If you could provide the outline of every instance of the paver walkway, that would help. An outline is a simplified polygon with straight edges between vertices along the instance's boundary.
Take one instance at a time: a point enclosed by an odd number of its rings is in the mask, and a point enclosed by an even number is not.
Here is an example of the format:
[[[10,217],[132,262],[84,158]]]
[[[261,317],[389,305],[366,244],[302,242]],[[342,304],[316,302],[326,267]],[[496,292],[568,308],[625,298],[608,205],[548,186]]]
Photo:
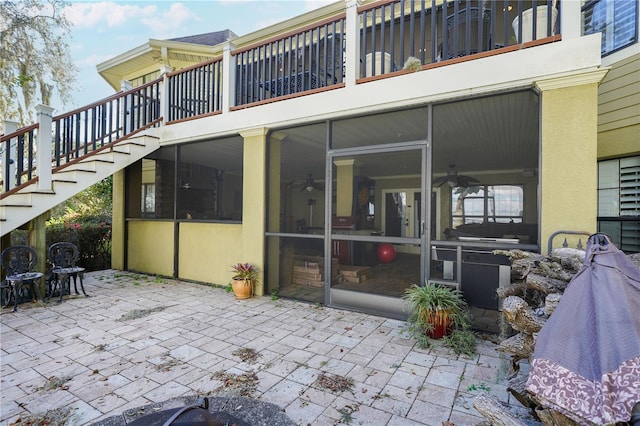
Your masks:
[[[254,398],[281,406],[292,420],[301,425],[332,425],[342,423],[369,425],[440,425],[447,420],[457,425],[479,425],[484,421],[472,406],[473,398],[483,389],[504,401],[509,400],[504,383],[507,363],[490,342],[479,340],[477,356],[460,358],[437,342],[431,349],[420,349],[406,331],[406,322],[292,301],[258,297],[237,302],[225,289],[111,270],[86,274],[84,285],[91,297],[75,296],[41,306],[21,304],[15,314],[4,308],[1,317],[1,389],[0,423],[6,425],[21,417],[64,407],[71,408],[69,425],[91,424],[129,409],[181,396],[233,394],[233,389],[242,389]],[[344,385],[352,381],[351,389],[331,391],[318,380],[320,376]],[[248,347],[258,354],[255,361],[240,359]]]

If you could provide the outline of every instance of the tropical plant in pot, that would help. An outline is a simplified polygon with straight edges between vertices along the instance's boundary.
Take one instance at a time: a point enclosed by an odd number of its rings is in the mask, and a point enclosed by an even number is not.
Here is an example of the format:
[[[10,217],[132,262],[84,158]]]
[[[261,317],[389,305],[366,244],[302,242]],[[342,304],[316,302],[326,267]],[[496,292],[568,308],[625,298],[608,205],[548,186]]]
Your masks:
[[[234,294],[237,299],[244,299],[252,297],[254,293],[254,288],[258,278],[258,270],[256,266],[249,263],[238,263],[231,266],[234,274],[231,283]]]
[[[460,291],[434,283],[427,282],[424,286],[413,284],[406,289],[403,297],[408,304],[410,312],[408,321],[412,330],[417,334],[422,334],[434,339],[439,339],[449,334],[455,329],[468,329],[468,319],[465,302]]]

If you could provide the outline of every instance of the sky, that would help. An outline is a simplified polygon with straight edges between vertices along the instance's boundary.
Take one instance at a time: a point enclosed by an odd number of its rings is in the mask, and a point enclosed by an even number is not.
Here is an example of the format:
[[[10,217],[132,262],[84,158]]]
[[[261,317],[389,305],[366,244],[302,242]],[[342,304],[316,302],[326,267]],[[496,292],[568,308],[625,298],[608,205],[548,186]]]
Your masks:
[[[167,39],[228,29],[240,36],[318,8],[336,0],[215,0],[189,1],[149,0],[127,1],[70,1],[65,13],[72,25],[69,43],[71,57],[78,69],[77,86],[72,95],[73,101],[65,106],[56,100],[52,101],[56,115],[90,104],[111,95],[115,92],[96,71],[96,65],[146,43],[150,39]]]

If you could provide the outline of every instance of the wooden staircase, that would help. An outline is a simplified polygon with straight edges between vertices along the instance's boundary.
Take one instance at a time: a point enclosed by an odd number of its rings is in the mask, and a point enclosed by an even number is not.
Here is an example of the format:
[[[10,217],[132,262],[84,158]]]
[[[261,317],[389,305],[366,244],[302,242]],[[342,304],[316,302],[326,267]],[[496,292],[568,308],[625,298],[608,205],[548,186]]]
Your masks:
[[[39,189],[37,181],[14,192],[4,194],[0,201],[0,235],[3,236],[18,228],[94,184],[139,160],[159,148],[159,138],[153,135],[153,129],[149,129],[145,134],[138,134],[117,143],[107,149],[89,154],[64,168],[53,170],[51,190]]]

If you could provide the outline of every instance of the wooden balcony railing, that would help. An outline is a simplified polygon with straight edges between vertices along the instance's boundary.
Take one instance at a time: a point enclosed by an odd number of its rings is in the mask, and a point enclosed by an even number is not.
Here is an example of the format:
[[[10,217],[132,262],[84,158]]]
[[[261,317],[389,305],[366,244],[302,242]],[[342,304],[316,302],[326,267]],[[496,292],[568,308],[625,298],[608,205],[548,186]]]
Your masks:
[[[163,79],[159,79],[125,92],[122,92],[90,105],[52,118],[51,165],[45,165],[54,169],[60,169],[76,162],[90,154],[105,149],[145,128],[159,125],[160,117],[160,84]],[[38,123],[0,137],[2,157],[2,186],[3,192],[0,197],[6,196],[35,181],[38,176],[38,167],[36,159],[40,127]]]
[[[399,70],[410,56],[417,58],[423,66],[435,63],[483,54],[509,46],[547,38],[559,33],[560,2],[555,0],[383,0],[357,9],[339,13],[294,31],[234,50],[230,50],[229,62],[220,57],[168,74],[162,78],[53,119],[52,167],[64,167],[91,153],[104,148],[143,129],[159,125],[165,110],[168,124],[225,112],[363,82]],[[35,157],[38,123],[0,137],[0,150],[2,157],[2,188],[5,193],[37,178]],[[348,19],[357,20],[348,32]],[[350,68],[359,78],[345,75]],[[229,87],[229,93],[224,93],[223,87]],[[346,43],[351,38],[357,42]]]
[[[297,31],[231,52],[234,59],[235,79],[235,107],[270,99],[296,94],[314,89],[325,88],[342,83],[344,78],[344,54],[345,14],[309,26]]]
[[[222,58],[215,58],[203,63],[168,74],[168,92],[169,106],[168,123],[200,116],[206,116],[220,112],[222,107]]]
[[[409,57],[415,57],[424,65],[454,58],[482,53],[512,45],[548,37],[559,33],[557,1],[533,0],[389,0],[368,5],[357,9],[361,17],[360,38],[360,61],[363,65],[362,76],[369,77],[388,73],[400,69]]]

